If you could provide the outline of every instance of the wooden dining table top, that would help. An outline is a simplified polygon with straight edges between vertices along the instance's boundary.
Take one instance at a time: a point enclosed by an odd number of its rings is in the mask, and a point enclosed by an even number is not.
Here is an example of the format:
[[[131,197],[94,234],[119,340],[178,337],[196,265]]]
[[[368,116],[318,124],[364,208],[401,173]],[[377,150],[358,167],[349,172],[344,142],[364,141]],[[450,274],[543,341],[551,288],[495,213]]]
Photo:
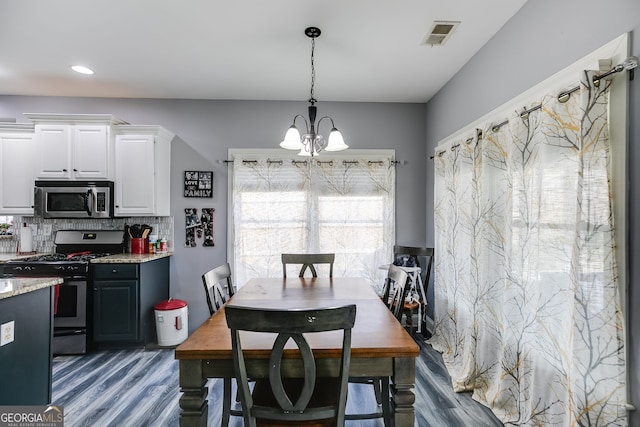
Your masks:
[[[255,278],[248,281],[227,303],[239,306],[278,309],[301,309],[333,307],[351,304],[356,304],[356,319],[352,334],[351,358],[417,357],[419,353],[418,345],[383,303],[364,278],[287,278]],[[224,306],[199,326],[175,351],[175,358],[179,360],[201,359],[232,359],[231,339],[224,312]],[[316,358],[331,357],[338,357],[342,343],[341,332],[334,331],[310,334],[308,339]],[[243,349],[249,357],[268,358],[274,339],[266,334],[243,332],[246,336],[243,340]]]

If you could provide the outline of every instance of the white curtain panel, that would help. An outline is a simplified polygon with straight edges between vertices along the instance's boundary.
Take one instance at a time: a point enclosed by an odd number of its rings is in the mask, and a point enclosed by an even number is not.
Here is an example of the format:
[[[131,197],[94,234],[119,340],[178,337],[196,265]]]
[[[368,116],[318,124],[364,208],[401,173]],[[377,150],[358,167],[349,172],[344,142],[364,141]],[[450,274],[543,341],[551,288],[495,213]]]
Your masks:
[[[234,280],[239,286],[254,277],[282,277],[281,253],[336,253],[333,277],[365,277],[377,291],[382,287],[385,273],[378,267],[391,262],[395,235],[395,165],[391,156],[376,155],[332,158],[327,152],[314,159],[296,159],[248,155],[235,157],[233,167],[233,189],[232,193],[234,245]],[[318,276],[328,276],[328,268],[318,267]],[[286,274],[297,276],[299,268],[293,269]]]
[[[614,226],[611,204],[608,122],[608,97],[610,82],[602,80],[597,88],[592,82],[593,72],[583,72],[579,90],[565,103],[559,103],[556,92],[541,97],[541,108],[522,118],[515,112],[500,129],[488,124],[472,138],[446,142],[436,149],[435,168],[435,331],[430,343],[442,353],[456,391],[473,390],[473,398],[488,406],[506,425],[545,426],[594,426],[627,425],[626,407],[624,329],[615,264]]]

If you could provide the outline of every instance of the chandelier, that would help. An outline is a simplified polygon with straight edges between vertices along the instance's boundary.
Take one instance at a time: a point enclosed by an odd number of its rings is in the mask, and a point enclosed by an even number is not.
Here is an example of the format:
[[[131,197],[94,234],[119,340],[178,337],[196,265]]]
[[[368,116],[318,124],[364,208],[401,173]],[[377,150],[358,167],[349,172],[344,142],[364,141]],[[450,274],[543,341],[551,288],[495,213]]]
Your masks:
[[[314,61],[315,39],[320,36],[321,32],[319,28],[313,27],[309,27],[305,29],[305,33],[311,40],[311,85],[308,112],[308,120],[304,116],[299,114],[294,117],[293,123],[285,134],[284,140],[280,143],[280,147],[290,150],[301,150],[297,155],[304,156],[315,156],[322,151],[341,151],[348,148],[343,139],[342,135],[335,126],[333,119],[328,116],[324,116],[319,119],[316,126],[317,108],[315,104],[317,101],[314,96],[315,72]],[[315,132],[319,128],[321,122],[326,119],[331,122],[331,129],[327,140],[321,135]],[[296,126],[296,120],[301,117],[305,123],[305,132],[301,137],[300,132]]]

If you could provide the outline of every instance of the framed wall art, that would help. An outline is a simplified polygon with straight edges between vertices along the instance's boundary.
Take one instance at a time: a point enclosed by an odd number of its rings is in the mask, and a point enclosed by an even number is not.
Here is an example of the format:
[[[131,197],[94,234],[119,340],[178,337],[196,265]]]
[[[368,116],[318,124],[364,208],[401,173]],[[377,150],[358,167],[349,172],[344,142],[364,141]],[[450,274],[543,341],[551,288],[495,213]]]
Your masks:
[[[212,188],[213,182],[213,171],[184,171],[184,197],[201,198],[212,198],[213,196]]]

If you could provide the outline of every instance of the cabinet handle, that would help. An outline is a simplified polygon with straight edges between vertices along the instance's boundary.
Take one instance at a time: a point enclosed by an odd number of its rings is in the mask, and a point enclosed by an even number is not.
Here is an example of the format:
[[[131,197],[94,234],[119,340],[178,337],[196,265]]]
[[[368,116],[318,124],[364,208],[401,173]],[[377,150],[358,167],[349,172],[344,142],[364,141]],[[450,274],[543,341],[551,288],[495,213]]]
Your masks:
[[[112,273],[117,273],[117,271],[118,270],[114,269],[113,268]]]
[[[75,167],[73,170],[74,172],[78,172],[78,171]]]
[[[94,291],[98,291],[98,288],[96,287],[93,288]]]
[[[63,172],[67,172],[67,169],[62,169]]]

